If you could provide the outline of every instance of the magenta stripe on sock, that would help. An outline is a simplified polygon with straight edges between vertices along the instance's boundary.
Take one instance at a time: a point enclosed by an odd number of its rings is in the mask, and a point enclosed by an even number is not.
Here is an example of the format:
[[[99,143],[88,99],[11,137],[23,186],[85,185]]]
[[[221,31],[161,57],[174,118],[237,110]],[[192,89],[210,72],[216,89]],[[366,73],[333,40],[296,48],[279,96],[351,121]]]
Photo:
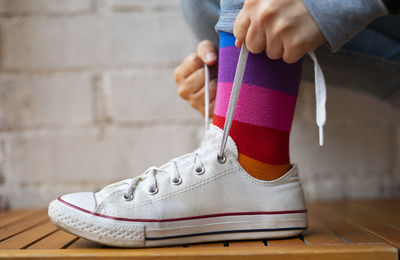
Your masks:
[[[234,120],[244,123],[265,127],[271,128],[283,131],[290,131],[292,120],[294,113],[297,97],[279,91],[247,84],[242,84],[238,101],[234,116]],[[219,116],[225,117],[232,88],[232,83],[223,82],[219,82],[218,87],[214,113]]]
[[[265,54],[259,54],[255,55],[250,53],[248,57],[245,74],[244,73],[243,83],[254,85],[279,91],[295,96],[298,94],[298,87],[300,83],[301,73],[302,61],[292,64],[288,64],[281,60],[269,60]],[[231,47],[225,47],[220,49],[220,59],[219,63],[224,65],[219,67],[218,77],[218,82],[233,82],[235,74],[237,62],[240,50],[238,47],[233,46]]]

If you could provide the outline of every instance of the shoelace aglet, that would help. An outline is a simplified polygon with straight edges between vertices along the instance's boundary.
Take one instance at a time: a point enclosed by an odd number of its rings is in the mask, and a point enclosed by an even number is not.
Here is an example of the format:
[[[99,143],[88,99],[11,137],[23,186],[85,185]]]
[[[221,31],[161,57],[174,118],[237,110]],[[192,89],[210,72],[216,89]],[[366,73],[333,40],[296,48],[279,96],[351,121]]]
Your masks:
[[[320,127],[319,125],[319,145],[322,146],[323,146],[324,142],[323,126],[322,124]]]
[[[320,146],[323,146],[323,127],[326,121],[326,84],[325,80],[324,75],[318,61],[316,54],[313,51],[308,53],[314,63],[315,90],[316,100],[316,121],[319,128],[319,142]]]

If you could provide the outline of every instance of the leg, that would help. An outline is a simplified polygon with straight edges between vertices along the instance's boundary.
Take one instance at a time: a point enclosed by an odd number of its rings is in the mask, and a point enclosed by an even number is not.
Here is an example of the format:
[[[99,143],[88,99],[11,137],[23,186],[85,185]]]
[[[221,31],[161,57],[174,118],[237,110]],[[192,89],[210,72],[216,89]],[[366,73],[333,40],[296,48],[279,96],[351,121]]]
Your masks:
[[[239,162],[246,171],[254,177],[265,180],[272,180],[280,177],[290,169],[289,148],[289,136],[300,82],[302,61],[292,64],[288,64],[281,60],[271,60],[263,53],[261,54],[249,54],[241,91],[230,135],[237,144],[239,152]],[[214,124],[223,129],[228,102],[230,95],[239,53],[239,49],[234,46],[235,38],[231,33],[233,28],[233,23],[237,14],[242,7],[243,1],[223,1],[221,3],[221,16],[216,27],[220,31],[220,53],[217,95],[214,114]]]

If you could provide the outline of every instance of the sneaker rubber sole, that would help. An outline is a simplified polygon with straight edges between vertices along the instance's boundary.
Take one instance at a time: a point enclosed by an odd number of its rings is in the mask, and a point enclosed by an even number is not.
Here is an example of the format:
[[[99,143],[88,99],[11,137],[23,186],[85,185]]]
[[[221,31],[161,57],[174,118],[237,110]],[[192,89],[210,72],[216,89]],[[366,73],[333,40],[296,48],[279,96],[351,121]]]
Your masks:
[[[112,246],[123,247],[151,247],[188,244],[205,242],[279,238],[295,236],[307,229],[307,210],[262,212],[237,212],[168,219],[133,219],[117,218],[88,211],[71,204],[59,198],[51,202],[48,211],[51,221],[61,229],[78,236],[93,241]]]

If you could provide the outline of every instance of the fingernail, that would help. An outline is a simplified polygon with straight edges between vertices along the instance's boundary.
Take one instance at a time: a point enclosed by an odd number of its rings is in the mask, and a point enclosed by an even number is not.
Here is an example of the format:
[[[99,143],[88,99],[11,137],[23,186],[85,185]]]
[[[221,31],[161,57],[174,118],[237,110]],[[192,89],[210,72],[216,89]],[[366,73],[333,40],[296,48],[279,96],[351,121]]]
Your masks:
[[[235,42],[235,46],[239,48],[241,47],[241,42],[240,41],[236,39]]]
[[[210,62],[215,61],[217,58],[216,54],[213,52],[208,52],[206,56],[207,61]]]

